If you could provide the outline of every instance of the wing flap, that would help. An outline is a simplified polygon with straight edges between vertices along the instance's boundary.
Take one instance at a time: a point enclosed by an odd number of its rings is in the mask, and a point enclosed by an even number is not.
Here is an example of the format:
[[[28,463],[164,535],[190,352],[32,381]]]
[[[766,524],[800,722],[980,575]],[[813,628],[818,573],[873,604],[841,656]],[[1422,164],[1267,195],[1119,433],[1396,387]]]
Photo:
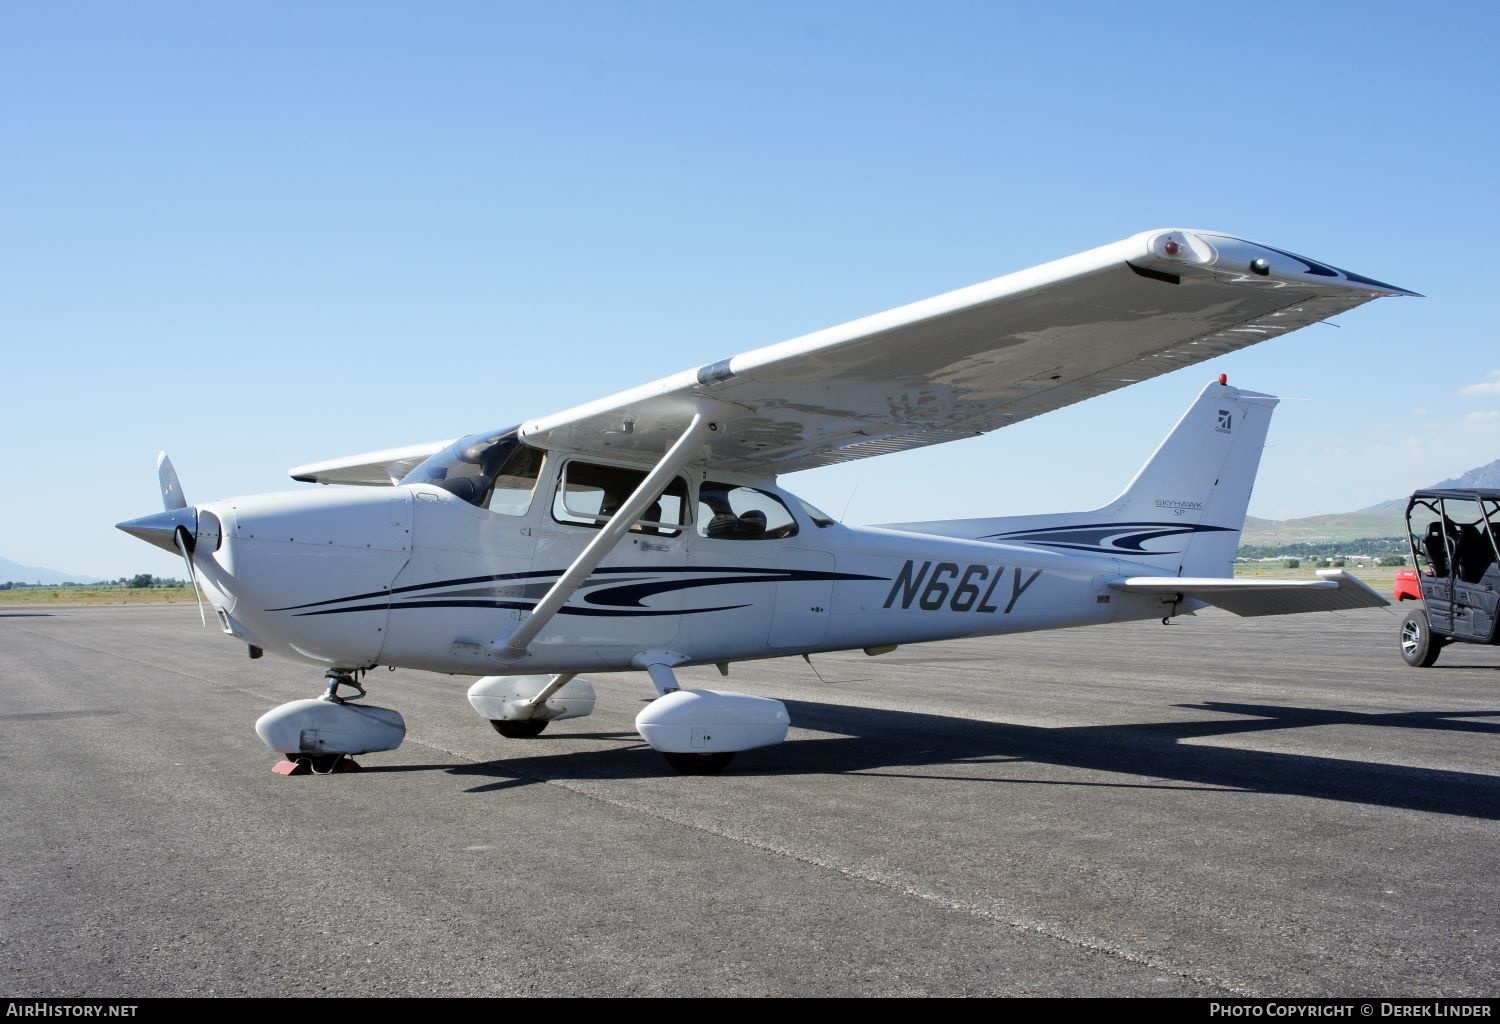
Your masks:
[[[398,482],[424,460],[453,442],[451,440],[412,445],[370,452],[293,467],[288,473],[295,481],[315,483],[378,486],[391,486]]]
[[[1342,570],[1318,570],[1318,580],[1286,580],[1164,577],[1132,577],[1111,581],[1110,588],[1123,593],[1194,598],[1244,617],[1323,611],[1336,611],[1388,606],[1389,601],[1358,578]]]

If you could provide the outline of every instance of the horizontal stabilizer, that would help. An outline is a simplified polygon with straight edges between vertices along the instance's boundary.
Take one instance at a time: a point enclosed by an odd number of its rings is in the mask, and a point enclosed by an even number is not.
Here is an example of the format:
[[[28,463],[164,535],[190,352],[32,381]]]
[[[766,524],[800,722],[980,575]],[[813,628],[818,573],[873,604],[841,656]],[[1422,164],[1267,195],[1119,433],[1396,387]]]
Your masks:
[[[1128,577],[1109,583],[1112,590],[1133,594],[1171,596],[1196,599],[1243,617],[1322,611],[1335,611],[1387,606],[1389,601],[1358,578],[1341,569],[1318,570],[1318,580],[1292,580],[1168,577]]]
[[[370,452],[293,467],[289,472],[294,480],[313,483],[391,486],[397,483],[419,464],[451,443],[451,440],[412,445]]]

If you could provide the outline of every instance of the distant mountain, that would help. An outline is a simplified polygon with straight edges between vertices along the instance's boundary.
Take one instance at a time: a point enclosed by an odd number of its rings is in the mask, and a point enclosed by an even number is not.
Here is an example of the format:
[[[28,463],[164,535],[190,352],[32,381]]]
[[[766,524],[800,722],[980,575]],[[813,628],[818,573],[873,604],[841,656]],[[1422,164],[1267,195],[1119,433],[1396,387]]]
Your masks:
[[[1456,478],[1449,479],[1431,485],[1431,489],[1455,488],[1500,488],[1500,459],[1487,465],[1473,469]],[[1361,510],[1357,514],[1367,513],[1379,515],[1393,514],[1399,517],[1404,516],[1407,502],[1409,496],[1401,496]]]
[[[26,566],[0,557],[0,583],[7,582],[53,585],[64,583],[92,583],[99,582],[100,578],[70,574],[41,567]]]
[[[1402,496],[1349,513],[1324,515],[1279,521],[1247,517],[1241,540],[1243,546],[1274,546],[1280,544],[1340,542],[1385,537],[1405,537],[1404,517],[1409,496]],[[1500,459],[1489,464],[1469,471],[1460,476],[1433,484],[1430,488],[1500,488]]]
[[[1403,536],[1405,532],[1404,519],[1404,500],[1399,510],[1386,514],[1364,511],[1351,513],[1324,515],[1279,521],[1248,517],[1240,540],[1243,546],[1275,546],[1279,544],[1338,542],[1370,538]]]

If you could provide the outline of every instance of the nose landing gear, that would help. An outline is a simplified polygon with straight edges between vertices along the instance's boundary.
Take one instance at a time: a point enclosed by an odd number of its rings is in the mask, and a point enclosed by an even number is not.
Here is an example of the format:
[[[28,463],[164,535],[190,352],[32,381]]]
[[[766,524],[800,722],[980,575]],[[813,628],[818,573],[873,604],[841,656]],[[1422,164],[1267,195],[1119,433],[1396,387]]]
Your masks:
[[[395,749],[404,741],[405,723],[400,713],[392,709],[352,702],[367,693],[359,682],[360,670],[332,669],[327,674],[327,683],[323,697],[289,702],[267,712],[255,724],[256,733],[272,751],[284,756],[285,762],[275,767],[279,774],[326,774],[359,770],[351,755]],[[342,686],[356,691],[357,697],[342,697],[337,693]]]
[[[342,754],[308,755],[286,753],[283,761],[273,766],[273,772],[282,775],[300,775],[304,774],[325,775],[361,771],[361,766],[352,758]]]
[[[350,670],[330,669],[325,675],[328,681],[325,693],[321,700],[332,703],[343,703],[348,699],[358,699],[367,696],[366,690],[359,683],[359,674]],[[337,691],[342,686],[346,686],[357,691],[355,698],[342,698],[338,696]]]

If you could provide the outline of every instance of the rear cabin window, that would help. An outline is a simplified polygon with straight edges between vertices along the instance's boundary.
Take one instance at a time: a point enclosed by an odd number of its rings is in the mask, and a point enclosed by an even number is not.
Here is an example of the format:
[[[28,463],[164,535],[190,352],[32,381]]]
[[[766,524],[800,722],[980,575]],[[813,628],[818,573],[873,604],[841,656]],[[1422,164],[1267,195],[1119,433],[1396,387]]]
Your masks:
[[[564,467],[554,500],[553,515],[558,522],[598,528],[612,518],[646,477],[645,471],[570,460]],[[631,527],[632,532],[672,536],[679,534],[685,521],[687,487],[683,478],[674,478],[643,514],[640,521]]]
[[[741,540],[766,540],[787,538],[797,535],[797,523],[784,503],[773,494],[753,487],[710,481],[700,485],[699,494],[697,528],[700,535],[710,539]]]

